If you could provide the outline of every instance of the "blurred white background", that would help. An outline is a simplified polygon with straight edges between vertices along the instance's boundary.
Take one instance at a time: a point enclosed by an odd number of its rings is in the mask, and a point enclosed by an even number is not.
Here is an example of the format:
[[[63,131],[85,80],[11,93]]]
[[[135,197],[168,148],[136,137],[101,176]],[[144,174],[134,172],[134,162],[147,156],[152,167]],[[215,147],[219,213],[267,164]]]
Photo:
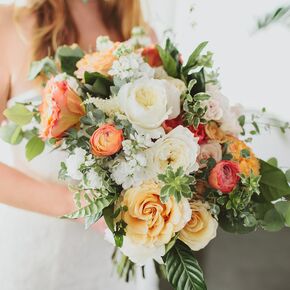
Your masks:
[[[223,0],[205,0],[199,1],[195,0],[143,0],[146,17],[161,39],[165,30],[171,29],[175,35],[175,41],[186,57],[198,43],[205,40],[209,41],[208,48],[215,53],[215,65],[220,68],[220,78],[224,94],[230,98],[233,103],[241,103],[248,109],[259,109],[266,106],[268,112],[284,120],[290,120],[290,91],[289,87],[290,81],[290,29],[278,24],[272,26],[265,30],[254,33],[257,19],[285,3],[281,0],[245,0],[241,1]],[[281,161],[281,166],[290,167],[290,136],[283,136],[276,130],[257,138],[253,145],[261,157],[266,158],[276,155]],[[1,160],[9,162],[10,158],[8,147],[1,143]],[[14,1],[8,0],[0,0],[0,3],[9,3]]]

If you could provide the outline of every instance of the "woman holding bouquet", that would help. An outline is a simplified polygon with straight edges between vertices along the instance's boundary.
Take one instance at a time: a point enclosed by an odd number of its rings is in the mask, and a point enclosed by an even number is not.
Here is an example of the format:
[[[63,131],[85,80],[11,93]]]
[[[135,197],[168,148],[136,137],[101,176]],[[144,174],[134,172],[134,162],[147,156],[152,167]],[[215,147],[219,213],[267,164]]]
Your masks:
[[[71,194],[65,186],[56,183],[59,164],[66,157],[59,153],[49,152],[28,163],[24,158],[23,147],[19,145],[14,150],[15,169],[0,163],[0,202],[12,207],[1,206],[0,217],[1,230],[0,239],[0,279],[1,289],[12,290],[26,289],[32,290],[41,289],[52,290],[56,289],[67,290],[112,289],[117,282],[110,277],[109,246],[92,231],[84,232],[81,226],[51,218],[61,216],[75,209]],[[40,102],[40,84],[28,81],[27,77],[31,61],[40,59],[48,55],[53,55],[59,45],[77,43],[86,51],[92,50],[95,45],[96,37],[100,35],[109,35],[113,41],[127,39],[133,27],[143,24],[139,0],[91,0],[87,1],[75,0],[28,0],[28,6],[20,8],[5,6],[0,7],[0,42],[1,46],[0,65],[0,121],[4,121],[3,110],[17,102]],[[126,285],[118,283],[118,289],[136,289],[136,284]],[[151,285],[146,288],[155,289]],[[27,211],[43,214],[39,215]],[[27,210],[23,211],[15,208]]]

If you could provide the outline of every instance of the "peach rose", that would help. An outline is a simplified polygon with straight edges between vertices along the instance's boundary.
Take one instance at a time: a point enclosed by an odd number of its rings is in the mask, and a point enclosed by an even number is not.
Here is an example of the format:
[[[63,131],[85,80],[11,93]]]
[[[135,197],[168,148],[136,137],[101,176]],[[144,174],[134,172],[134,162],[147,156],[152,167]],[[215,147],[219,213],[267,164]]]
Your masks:
[[[189,246],[193,251],[198,251],[208,245],[211,240],[216,237],[216,234],[218,226],[218,222],[214,219],[209,211],[209,206],[207,203],[203,203],[199,201],[194,202],[190,203],[191,210],[192,212],[190,221],[186,225],[180,232],[179,239]]]
[[[218,162],[222,160],[222,150],[221,146],[218,142],[214,141],[209,141],[208,143],[200,145],[200,152],[198,156],[197,160],[200,166],[200,168],[202,168],[206,167],[206,163],[205,163],[209,158],[213,158],[216,162]]]
[[[122,130],[118,130],[114,125],[108,124],[104,124],[94,132],[90,139],[91,148],[92,152],[95,156],[110,156],[118,152],[122,147],[123,135]]]
[[[153,46],[146,47],[143,49],[142,54],[143,57],[148,64],[152,67],[157,67],[162,65],[162,61],[160,57],[159,53],[155,45],[151,45]]]
[[[126,237],[130,239],[133,243],[150,247],[156,247],[167,244],[169,242],[176,232],[180,231],[190,219],[191,213],[187,199],[183,199],[178,203],[173,196],[170,197],[167,203],[163,204],[160,200],[160,195],[161,185],[152,181],[149,181],[137,187],[132,188],[125,191],[122,202],[121,201],[122,206],[127,206],[128,210],[124,212],[122,218],[127,223],[126,232]]]
[[[86,54],[82,59],[78,61],[76,65],[78,69],[75,73],[75,74],[79,79],[83,79],[84,78],[84,74],[86,71],[91,73],[94,72],[98,72],[106,76],[109,76],[109,73],[108,73],[111,68],[113,63],[116,59],[116,58],[113,53],[119,44],[120,43],[115,43],[113,47],[109,49],[104,51],[100,51],[89,54]]]
[[[235,162],[231,161],[223,160],[218,163],[215,166],[211,171],[208,180],[210,186],[224,193],[230,193],[236,186],[240,179],[239,175],[240,171],[239,164]]]
[[[42,102],[39,108],[41,119],[42,130],[41,131],[41,137],[44,139],[55,138],[59,138],[67,130],[75,125],[79,123],[81,117],[85,115],[85,109],[82,100],[78,94],[69,86],[68,81],[64,80],[60,81],[56,81],[55,78],[51,78],[46,85],[43,92]]]
[[[226,141],[226,136],[225,132],[222,131],[219,127],[217,123],[213,121],[212,121],[205,125],[206,136],[207,135],[209,139],[217,141],[220,143],[225,143]]]

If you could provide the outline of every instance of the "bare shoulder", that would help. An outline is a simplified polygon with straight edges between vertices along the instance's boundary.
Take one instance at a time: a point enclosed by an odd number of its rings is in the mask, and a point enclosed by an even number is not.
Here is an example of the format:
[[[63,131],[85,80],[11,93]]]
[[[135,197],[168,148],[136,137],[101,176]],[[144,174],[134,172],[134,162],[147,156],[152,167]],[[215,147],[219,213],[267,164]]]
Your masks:
[[[9,29],[13,24],[13,19],[14,9],[14,5],[6,5],[0,4],[0,28],[2,33],[4,31],[2,30]]]

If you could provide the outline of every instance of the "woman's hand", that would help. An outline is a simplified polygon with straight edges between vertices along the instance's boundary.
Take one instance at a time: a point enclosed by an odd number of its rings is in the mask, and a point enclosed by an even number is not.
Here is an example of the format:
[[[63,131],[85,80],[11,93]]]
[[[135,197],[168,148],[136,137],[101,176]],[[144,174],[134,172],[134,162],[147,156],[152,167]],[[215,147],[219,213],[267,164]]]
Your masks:
[[[0,202],[11,206],[35,212],[51,216],[58,217],[76,210],[72,196],[72,193],[68,190],[66,186],[36,180],[4,164],[0,163]]]

